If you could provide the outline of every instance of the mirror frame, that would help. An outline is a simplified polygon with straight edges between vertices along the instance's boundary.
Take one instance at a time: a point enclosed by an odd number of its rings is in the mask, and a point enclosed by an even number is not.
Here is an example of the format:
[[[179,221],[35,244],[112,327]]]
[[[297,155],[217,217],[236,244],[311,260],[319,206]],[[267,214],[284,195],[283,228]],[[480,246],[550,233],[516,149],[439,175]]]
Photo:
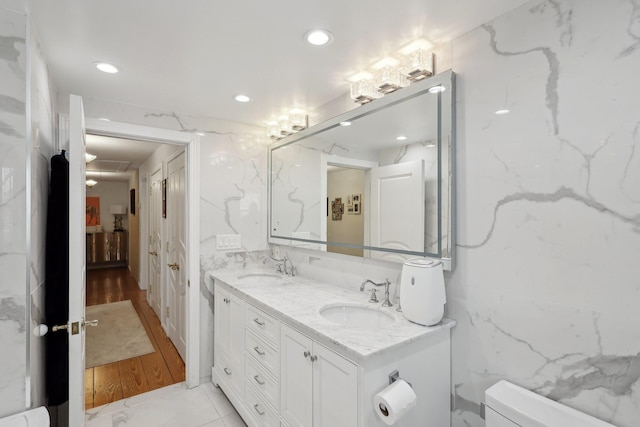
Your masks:
[[[348,111],[318,124],[269,144],[268,163],[268,230],[267,235],[269,244],[291,246],[292,242],[309,243],[323,245],[330,243],[334,245],[360,248],[368,250],[405,254],[414,256],[440,260],[443,264],[443,268],[450,271],[454,269],[455,250],[456,218],[455,142],[456,138],[455,101],[455,74],[452,70],[448,70],[423,80],[373,101]],[[340,126],[340,122],[353,121],[425,93],[432,87],[442,85],[450,88],[450,103],[446,104],[439,101],[438,136],[438,233],[439,237],[438,248],[438,254],[397,250],[324,241],[272,235],[272,156],[275,149],[296,143],[327,130]],[[447,149],[446,158],[448,166],[448,185],[443,184],[443,147]],[[443,190],[448,192],[448,218],[442,219],[442,202]],[[442,249],[442,241],[444,237],[448,240],[448,253],[443,256]],[[442,118],[448,116],[448,129],[443,128]],[[443,142],[447,135],[449,139]]]

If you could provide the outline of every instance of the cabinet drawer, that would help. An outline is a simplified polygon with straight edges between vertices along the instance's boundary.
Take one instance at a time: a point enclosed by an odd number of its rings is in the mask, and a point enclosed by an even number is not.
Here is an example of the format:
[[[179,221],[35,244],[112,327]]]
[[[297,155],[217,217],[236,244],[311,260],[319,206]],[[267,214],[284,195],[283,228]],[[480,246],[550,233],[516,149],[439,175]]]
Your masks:
[[[259,397],[257,392],[255,392],[251,386],[247,386],[245,390],[245,402],[249,409],[262,426],[267,427],[280,427],[280,421],[277,414],[264,400]]]
[[[277,349],[279,348],[280,326],[280,322],[272,316],[257,308],[249,304],[246,304],[245,315],[245,323],[246,327],[253,331],[256,335],[273,345]]]
[[[216,357],[216,367],[219,371],[222,378],[239,396],[243,395],[244,384],[243,377],[243,367],[238,366],[235,364],[231,363],[230,359],[224,354],[218,354]]]
[[[259,338],[249,330],[247,330],[245,344],[246,352],[257,360],[265,369],[278,379],[280,370],[280,361],[279,352],[273,348],[263,340]]]
[[[274,379],[267,371],[252,359],[248,357],[244,359],[246,360],[245,372],[246,381],[253,385],[263,399],[264,399],[277,410],[279,410],[279,405],[280,393],[279,382]]]

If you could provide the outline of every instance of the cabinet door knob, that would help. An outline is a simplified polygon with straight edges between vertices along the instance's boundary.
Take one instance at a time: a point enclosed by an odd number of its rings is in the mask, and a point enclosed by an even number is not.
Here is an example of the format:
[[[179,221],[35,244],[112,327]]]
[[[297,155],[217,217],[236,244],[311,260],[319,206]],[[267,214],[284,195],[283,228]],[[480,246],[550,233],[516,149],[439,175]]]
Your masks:
[[[312,355],[310,359],[313,363],[314,362],[317,360],[317,356],[316,355]]]
[[[309,357],[311,355],[310,351],[305,351],[303,354],[305,358]]]

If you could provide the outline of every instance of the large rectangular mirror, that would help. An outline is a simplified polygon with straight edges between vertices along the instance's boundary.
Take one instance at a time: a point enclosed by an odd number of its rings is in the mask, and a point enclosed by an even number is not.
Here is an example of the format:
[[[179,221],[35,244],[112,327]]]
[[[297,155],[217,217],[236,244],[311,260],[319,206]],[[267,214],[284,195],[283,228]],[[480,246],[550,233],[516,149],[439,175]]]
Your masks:
[[[409,86],[322,123],[270,144],[269,219],[269,242],[398,262],[417,256],[442,259],[445,269],[452,269],[454,241],[454,113],[455,75],[451,70]]]

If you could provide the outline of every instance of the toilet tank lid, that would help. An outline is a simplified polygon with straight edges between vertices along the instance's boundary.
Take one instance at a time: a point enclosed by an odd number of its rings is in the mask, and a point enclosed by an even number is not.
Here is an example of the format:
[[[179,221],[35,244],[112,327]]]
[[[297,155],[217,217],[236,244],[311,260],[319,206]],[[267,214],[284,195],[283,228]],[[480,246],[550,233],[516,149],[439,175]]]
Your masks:
[[[404,264],[405,265],[414,267],[431,268],[435,267],[441,264],[442,264],[442,262],[438,260],[429,259],[423,258],[413,258],[405,261]]]
[[[537,394],[506,381],[502,380],[485,391],[485,402],[487,406],[503,416],[520,425],[528,427],[616,427],[611,424],[605,422]]]

